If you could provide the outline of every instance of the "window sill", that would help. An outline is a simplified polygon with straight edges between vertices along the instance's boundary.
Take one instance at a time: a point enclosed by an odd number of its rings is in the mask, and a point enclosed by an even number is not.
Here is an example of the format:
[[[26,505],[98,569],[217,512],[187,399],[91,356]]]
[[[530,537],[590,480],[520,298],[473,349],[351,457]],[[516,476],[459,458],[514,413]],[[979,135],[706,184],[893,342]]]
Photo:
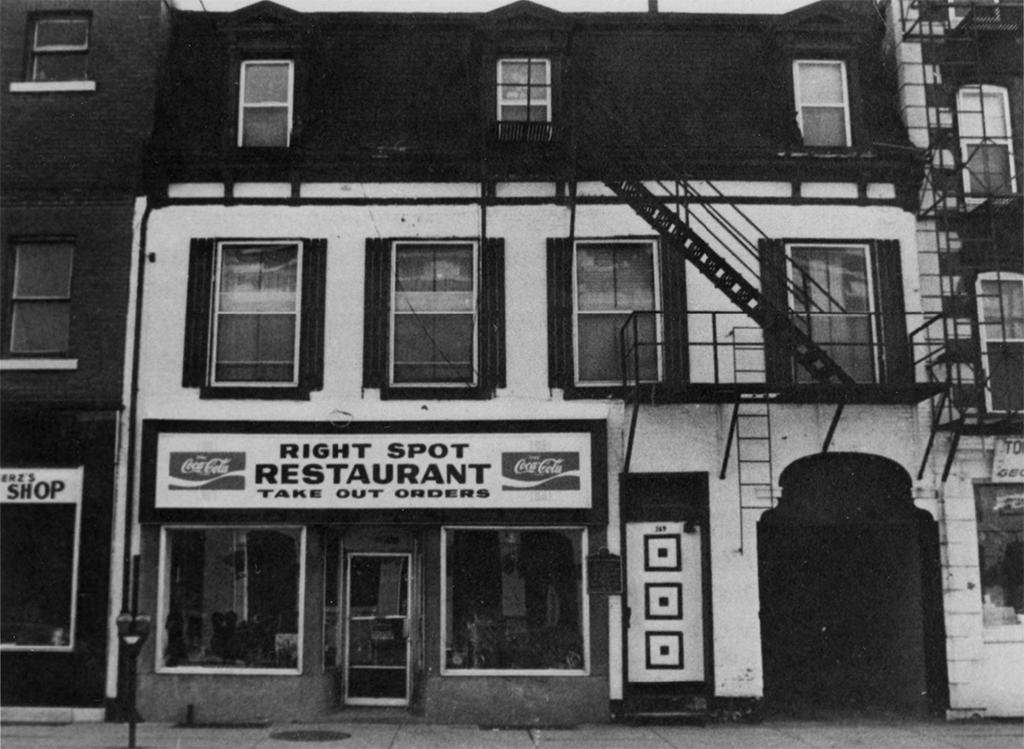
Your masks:
[[[292,386],[284,387],[264,387],[258,386],[250,387],[210,386],[200,387],[200,399],[216,399],[221,400],[225,399],[242,400],[309,400],[309,390]]]
[[[493,390],[484,388],[480,386],[468,387],[434,387],[424,386],[402,387],[389,386],[380,389],[380,400],[485,400],[494,397]]]
[[[56,81],[52,82],[11,82],[10,87],[10,93],[40,93],[63,92],[91,92],[96,91],[97,85],[95,81]]]
[[[14,358],[10,359],[0,359],[0,371],[7,371],[62,370],[66,371],[78,369],[78,359],[58,359],[26,358],[22,359]]]

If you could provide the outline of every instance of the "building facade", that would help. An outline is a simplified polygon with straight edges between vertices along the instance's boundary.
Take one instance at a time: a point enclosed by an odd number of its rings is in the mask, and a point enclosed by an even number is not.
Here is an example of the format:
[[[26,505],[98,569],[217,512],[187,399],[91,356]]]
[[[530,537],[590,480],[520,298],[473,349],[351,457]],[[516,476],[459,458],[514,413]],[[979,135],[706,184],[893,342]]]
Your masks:
[[[943,575],[951,710],[953,716],[1021,716],[1024,711],[1024,690],[1017,675],[1024,666],[1024,603],[1021,582],[1024,565],[1024,428],[1022,424],[1024,353],[1021,343],[1024,287],[1021,213],[1022,133],[1024,129],[1021,32],[1024,7],[1021,2],[903,2],[890,3],[889,20],[898,67],[903,114],[912,141],[925,155],[925,176],[918,207],[922,304],[930,322],[930,337],[943,344],[928,365],[932,379],[949,384],[949,391],[929,405],[922,417],[931,425],[917,479],[936,496],[931,510],[942,519]]]
[[[150,720],[312,719],[366,707],[406,708],[431,720],[511,725],[780,710],[941,711],[948,706],[939,524],[913,477],[928,430],[918,418],[919,405],[943,391],[919,363],[929,344],[916,336],[924,320],[916,249],[920,171],[895,102],[895,67],[884,63],[885,28],[872,3],[821,2],[782,16],[635,13],[563,14],[523,1],[483,14],[298,13],[266,1],[232,13],[177,12],[147,165],[136,408],[132,418],[139,475],[125,496],[133,519],[128,546],[142,555],[140,601],[156,624],[140,660],[139,711]]]
[[[103,718],[107,697],[116,694],[116,661],[109,643],[121,592],[118,539],[123,533],[123,518],[115,517],[115,499],[124,494],[125,358],[137,196],[141,195],[142,147],[151,130],[163,5],[156,0],[116,2],[17,0],[5,4],[2,37],[2,191],[0,195],[3,288],[2,319],[2,422],[0,522],[3,554],[0,611],[0,701],[5,719]]]

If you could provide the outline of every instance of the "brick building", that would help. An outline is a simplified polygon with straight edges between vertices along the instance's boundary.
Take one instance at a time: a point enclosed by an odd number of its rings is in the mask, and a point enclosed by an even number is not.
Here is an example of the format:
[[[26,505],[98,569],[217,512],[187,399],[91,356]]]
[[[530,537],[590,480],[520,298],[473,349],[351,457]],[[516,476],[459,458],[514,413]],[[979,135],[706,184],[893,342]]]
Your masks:
[[[102,718],[107,697],[116,694],[116,655],[110,646],[113,617],[121,605],[123,517],[115,516],[115,497],[123,493],[126,479],[125,343],[132,302],[130,281],[140,213],[142,146],[151,131],[154,96],[166,10],[160,0],[14,0],[4,3],[0,70],[0,151],[0,269],[2,273],[2,394],[0,464],[2,471],[2,600],[0,604],[0,701],[5,719]]]
[[[921,296],[929,327],[925,335],[937,343],[928,364],[929,378],[949,385],[943,396],[931,402],[922,417],[928,433],[916,479],[934,495],[928,506],[942,522],[944,589],[951,714],[955,716],[1021,716],[1024,711],[1024,689],[1019,676],[1024,667],[1024,431],[1024,250],[1022,246],[1022,163],[1024,124],[1021,33],[1024,4],[1017,0],[999,2],[900,0],[887,7],[899,77],[901,106],[912,142],[924,154],[925,176],[917,207]]]
[[[551,723],[758,709],[938,712],[948,705],[939,526],[913,479],[922,451],[920,404],[944,392],[919,363],[928,354],[916,251],[919,162],[898,114],[896,73],[874,3],[826,1],[780,16],[639,13],[561,13],[524,1],[486,13],[299,13],[265,1],[231,13],[177,12],[147,167],[137,412],[139,474],[126,495],[142,560],[141,603],[158,625],[140,660],[140,709],[149,720],[313,719],[366,707],[403,707],[440,722]]]

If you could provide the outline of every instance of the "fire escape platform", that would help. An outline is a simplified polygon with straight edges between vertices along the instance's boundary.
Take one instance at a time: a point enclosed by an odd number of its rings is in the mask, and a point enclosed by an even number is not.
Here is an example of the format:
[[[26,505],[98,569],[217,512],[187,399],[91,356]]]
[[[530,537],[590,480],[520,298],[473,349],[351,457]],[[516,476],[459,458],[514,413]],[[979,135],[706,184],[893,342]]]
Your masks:
[[[759,396],[774,404],[833,404],[856,405],[913,405],[934,397],[946,388],[942,383],[929,383],[898,385],[808,383],[781,387],[755,383],[689,384],[676,386],[659,383],[644,383],[631,390],[628,401],[649,405],[662,405],[688,403],[733,403],[743,396]]]

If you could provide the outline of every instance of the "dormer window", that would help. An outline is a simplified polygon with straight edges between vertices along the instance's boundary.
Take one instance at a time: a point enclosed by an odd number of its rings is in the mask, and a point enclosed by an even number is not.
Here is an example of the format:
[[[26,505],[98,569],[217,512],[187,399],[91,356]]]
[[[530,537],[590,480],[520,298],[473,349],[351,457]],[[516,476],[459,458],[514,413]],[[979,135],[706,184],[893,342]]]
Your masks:
[[[848,86],[845,63],[841,61],[823,60],[796,60],[793,65],[795,104],[799,128],[802,134],[803,144],[809,147],[848,147],[852,144],[851,135]]]
[[[551,60],[546,58],[511,58],[497,60],[497,115],[499,140],[550,140],[552,116],[552,69]]]
[[[240,80],[240,95],[238,141],[239,147],[289,147],[292,121],[294,82],[293,62],[288,60],[252,60],[241,63]]]

